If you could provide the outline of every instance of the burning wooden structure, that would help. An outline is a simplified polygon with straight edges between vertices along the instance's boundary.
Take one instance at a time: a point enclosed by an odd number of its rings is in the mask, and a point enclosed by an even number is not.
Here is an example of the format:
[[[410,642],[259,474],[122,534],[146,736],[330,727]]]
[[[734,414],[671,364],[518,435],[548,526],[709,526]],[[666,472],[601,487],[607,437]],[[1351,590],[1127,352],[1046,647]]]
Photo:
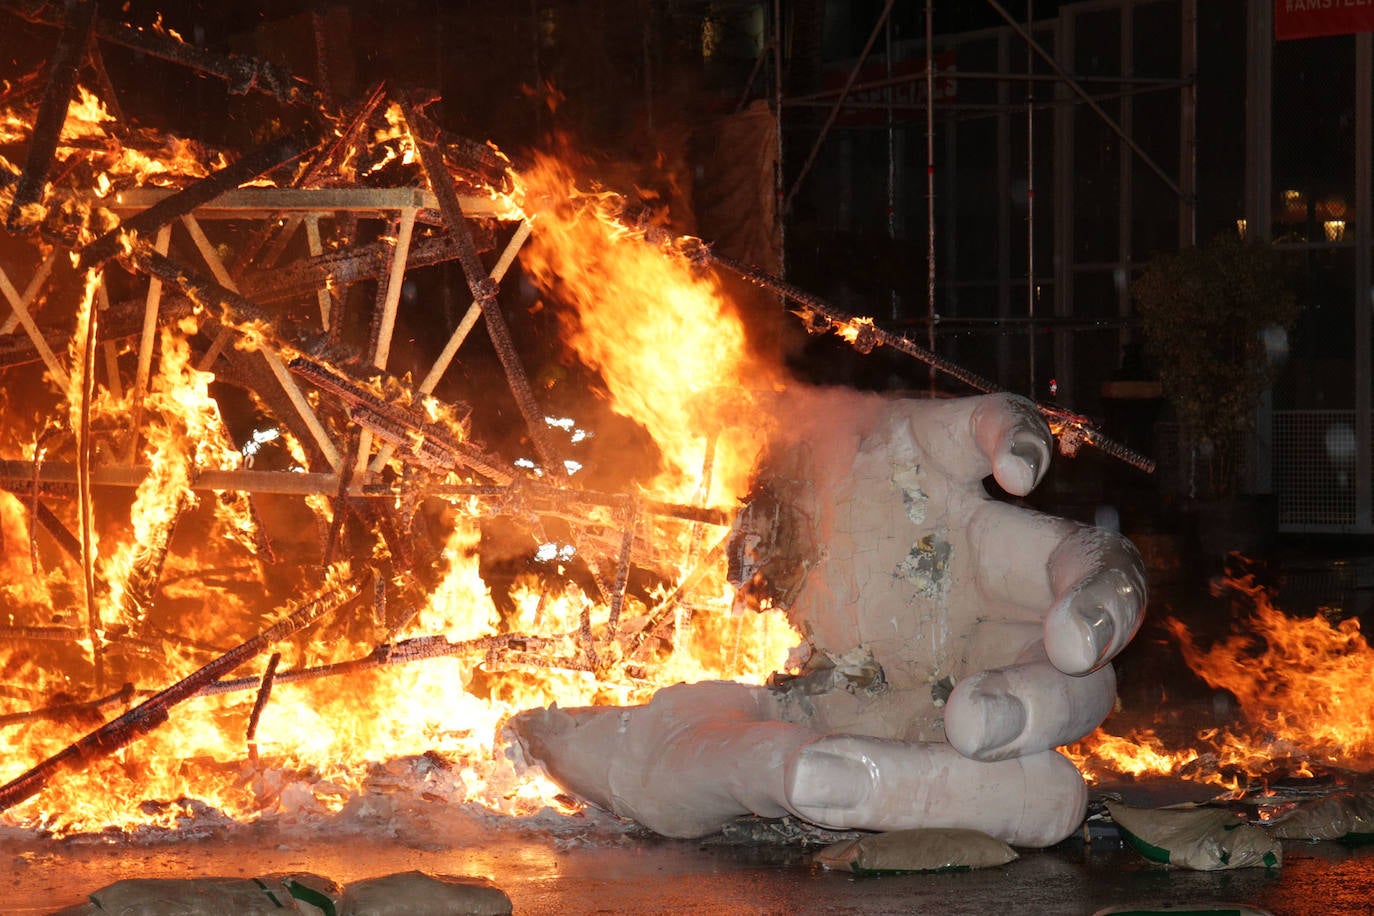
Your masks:
[[[395,716],[420,729],[458,731],[453,758],[490,757],[495,727],[527,691],[538,704],[560,696],[633,698],[677,678],[704,639],[706,671],[724,676],[772,670],[792,636],[782,622],[698,613],[718,604],[720,541],[729,523],[728,499],[711,490],[716,441],[695,433],[699,464],[690,487],[631,486],[620,493],[575,485],[569,443],[590,433],[544,410],[499,302],[500,284],[537,222],[536,209],[567,203],[534,196],[498,149],[445,132],[425,114],[425,98],[379,86],[337,111],[306,83],[264,62],[209,53],[165,31],[142,30],[99,16],[88,4],[6,4],[4,12],[59,29],[45,72],[6,85],[7,126],[0,184],[7,233],[0,285],[11,313],[0,333],[0,362],[8,379],[3,466],[7,608],[1,725],[21,752],[4,772],[0,811],[51,788],[67,800],[59,817],[28,806],[19,817],[63,830],[121,820],[109,811],[87,816],[53,777],[66,770],[138,768],[125,749],[170,720],[221,735],[171,738],[148,756],[212,756],[223,741],[264,757],[285,685],[335,683],[301,699],[306,717],[346,695],[367,706],[426,703],[412,688],[336,685],[422,658],[461,659],[434,683],[428,702],[461,707],[444,693],[487,694],[485,716],[438,726],[419,709]],[[230,92],[273,95],[300,127],[230,159],[120,120],[99,54],[102,43],[117,43],[228,81]],[[409,270],[455,262],[471,302],[428,367],[402,377],[392,358]],[[523,590],[505,615],[497,614],[475,568],[483,524],[513,518],[548,568],[573,568],[560,586]],[[508,394],[486,393],[491,378],[464,378],[465,404],[434,397],[477,324],[484,324]],[[515,454],[489,451],[473,435],[474,419],[508,396],[520,420]],[[206,695],[233,695],[217,712],[191,715],[173,706]],[[548,792],[503,786],[493,792],[516,806]],[[223,677],[272,652],[258,675]],[[274,762],[301,764],[300,751],[277,746]],[[215,404],[235,388],[238,416]],[[310,640],[292,645],[287,637],[309,626]],[[457,517],[450,525],[427,521],[437,511]],[[426,317],[401,318],[423,334]]]

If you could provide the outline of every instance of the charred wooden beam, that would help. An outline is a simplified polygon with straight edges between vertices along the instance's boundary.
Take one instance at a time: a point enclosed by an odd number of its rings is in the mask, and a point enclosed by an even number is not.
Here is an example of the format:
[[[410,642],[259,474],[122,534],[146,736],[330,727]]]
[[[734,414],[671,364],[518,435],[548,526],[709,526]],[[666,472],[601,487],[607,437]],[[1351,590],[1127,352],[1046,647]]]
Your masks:
[[[322,287],[340,289],[355,283],[379,279],[389,271],[391,245],[380,241],[327,252],[317,257],[299,259],[274,270],[252,271],[245,275],[241,284],[244,292],[260,302],[269,303],[314,294]],[[407,269],[415,269],[452,261],[458,257],[458,247],[449,235],[419,237],[412,242],[407,259]],[[494,238],[489,231],[479,227],[475,232],[481,237],[475,240],[487,250],[493,246]]]
[[[358,659],[276,673],[274,685],[306,682],[339,676],[346,676],[373,669],[441,657],[458,657],[507,648],[536,652],[566,643],[565,637],[544,637],[516,634],[501,634],[451,643],[445,636],[426,636],[380,645],[368,655]],[[201,695],[216,695],[257,688],[261,680],[256,677],[217,681],[203,690]]]
[[[4,810],[40,792],[51,778],[62,773],[83,768],[92,761],[124,747],[168,720],[171,708],[189,698],[267,648],[353,600],[361,589],[361,578],[356,576],[342,583],[332,583],[306,601],[299,604],[282,620],[144,701],[134,708],[91,732],[61,751],[36,765],[0,788],[0,810]]]
[[[309,358],[297,357],[287,366],[291,371],[322,390],[331,393],[344,402],[353,421],[382,440],[395,446],[401,458],[431,470],[450,470],[461,464],[501,483],[509,483],[513,477],[499,469],[471,443],[462,440],[438,424],[432,422],[417,411],[382,399],[357,382]]]
[[[100,39],[216,77],[226,82],[231,93],[244,94],[253,91],[273,96],[283,103],[295,105],[319,102],[319,92],[281,66],[266,61],[242,55],[220,54],[190,45],[165,32],[140,28],[117,20],[98,18],[94,25],[95,35]],[[63,24],[62,2],[39,3],[8,0],[0,6],[31,23],[55,26]]]
[[[0,626],[0,639],[7,640],[21,640],[75,643],[84,636],[84,631],[78,628],[62,626],[19,626]]]
[[[128,255],[128,262],[141,272],[176,287],[192,302],[211,308],[220,315],[222,323],[236,325],[252,321],[270,323],[272,316],[267,310],[251,299],[193,271],[188,267],[159,252],[150,244],[137,241]]]
[[[250,745],[254,744],[257,730],[261,715],[269,699],[276,671],[281,659],[281,652],[274,652],[269,659],[266,669],[261,679],[261,683],[251,712],[246,732],[246,739]]]
[[[405,115],[426,173],[450,233],[458,246],[458,258],[474,301],[479,304],[489,334],[541,462],[551,475],[563,476],[562,466],[557,461],[543,420],[544,414],[536,400],[497,300],[498,284],[489,275],[481,263],[453,177],[445,163],[442,152],[436,141],[432,124],[414,104],[405,106]]]
[[[358,133],[385,98],[385,82],[379,82],[337,131],[333,139],[317,148],[314,155],[292,180],[291,187],[297,188],[310,186],[321,179],[330,166],[336,165],[340,156],[355,140]],[[235,263],[235,274],[242,274],[277,232],[278,219],[269,219],[251,235],[240,248]],[[283,231],[276,236],[281,238],[289,234]]]
[[[69,531],[65,525],[52,511],[46,504],[37,499],[38,491],[36,487],[33,504],[36,508],[34,516],[39,525],[52,536],[57,543],[70,558],[79,562],[81,555],[81,544],[78,538]]]
[[[351,443],[346,453],[338,476],[339,481],[332,505],[332,513],[323,550],[322,566],[327,569],[333,561],[333,555],[337,541],[341,533],[346,511],[348,493],[358,461],[357,457],[361,444],[361,432],[350,436]]]
[[[0,715],[0,728],[37,720],[54,720],[89,715],[110,706],[127,705],[135,695],[134,685],[126,682],[118,691],[96,700],[85,702],[74,702],[55,704],[38,709],[23,712]]]
[[[92,0],[77,0],[68,4],[59,21],[63,30],[48,65],[44,94],[37,113],[22,172],[17,184],[7,219],[7,227],[11,232],[32,229],[40,221],[25,213],[26,209],[41,203],[60,135],[73,95],[82,58],[89,43],[95,16],[96,3]]]
[[[298,158],[317,145],[319,138],[318,130],[312,126],[274,140],[245,155],[228,166],[164,198],[141,212],[126,219],[119,226],[87,245],[81,253],[80,266],[87,269],[118,255],[121,248],[132,235],[148,235],[246,182]]]

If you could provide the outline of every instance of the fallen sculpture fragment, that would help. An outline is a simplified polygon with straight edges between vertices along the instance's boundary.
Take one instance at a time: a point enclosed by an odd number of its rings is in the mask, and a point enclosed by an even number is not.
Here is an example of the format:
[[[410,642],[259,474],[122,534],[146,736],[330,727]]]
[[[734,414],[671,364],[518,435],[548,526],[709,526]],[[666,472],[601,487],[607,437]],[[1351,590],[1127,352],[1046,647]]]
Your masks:
[[[775,429],[729,549],[733,582],[748,601],[783,606],[806,641],[803,673],[760,687],[718,682],[670,686],[643,706],[532,710],[511,723],[524,751],[570,792],[669,836],[705,836],[739,815],[796,816],[821,826],[885,831],[939,827],[974,829],[1015,845],[1047,846],[1067,837],[1083,820],[1087,792],[1075,767],[1053,749],[1087,734],[1105,718],[1115,699],[1115,678],[1109,662],[1136,633],[1145,602],[1143,567],[1134,547],[1117,535],[989,498],[982,482],[989,474],[1014,497],[1029,493],[1046,472],[1052,446],[1051,434],[1032,402],[1008,394],[923,402],[850,392],[795,389],[780,396],[771,413]]]

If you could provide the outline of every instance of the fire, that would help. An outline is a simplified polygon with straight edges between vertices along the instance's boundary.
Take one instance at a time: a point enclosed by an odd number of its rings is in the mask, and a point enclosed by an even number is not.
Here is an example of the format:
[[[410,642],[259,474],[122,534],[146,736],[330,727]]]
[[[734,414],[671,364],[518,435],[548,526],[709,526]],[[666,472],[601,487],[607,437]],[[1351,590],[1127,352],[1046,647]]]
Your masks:
[[[621,199],[614,195],[578,193],[576,179],[566,161],[542,155],[524,175],[527,206],[533,210],[537,225],[524,262],[542,287],[573,302],[577,314],[569,319],[569,342],[585,364],[601,373],[616,412],[636,420],[650,432],[662,453],[663,471],[653,488],[679,499],[690,499],[708,483],[703,468],[709,445],[701,433],[704,416],[748,418],[752,392],[767,391],[774,383],[773,373],[749,356],[743,324],[713,277],[698,273],[685,257],[661,245],[625,243],[630,230],[618,220]],[[713,470],[719,485],[707,498],[712,505],[726,504],[743,489],[758,444],[747,441],[753,429],[736,431],[728,447],[718,451]]]
[[[1306,618],[1290,617],[1274,606],[1271,595],[1249,575],[1226,581],[1226,587],[1245,599],[1250,611],[1244,626],[1204,650],[1185,625],[1174,617],[1164,621],[1190,668],[1214,689],[1228,691],[1237,701],[1240,722],[1198,732],[1195,748],[1171,750],[1149,729],[1120,737],[1101,731],[1066,749],[1091,779],[1111,773],[1144,774],[1179,774],[1232,789],[1241,788],[1242,780],[1258,782],[1270,777],[1277,761],[1289,770],[1285,775],[1311,775],[1310,762],[1350,767],[1366,765],[1374,755],[1374,687],[1369,678],[1374,655],[1355,618],[1333,622],[1323,615]]]
[[[454,496],[443,515],[435,576],[424,581],[391,553],[398,546],[375,532],[368,562],[320,577],[319,544],[363,505],[321,495],[273,500],[201,489],[202,474],[244,468],[252,458],[234,444],[192,347],[205,313],[162,327],[143,384],[108,385],[107,373],[119,373],[119,349],[98,352],[94,375],[79,323],[62,377],[47,380],[65,431],[24,444],[14,432],[29,421],[3,402],[4,457],[74,465],[87,434],[91,466],[142,475],[135,490],[96,489],[90,504],[89,557],[59,554],[46,536],[34,537],[32,506],[25,496],[0,491],[7,625],[29,635],[0,644],[0,729],[13,752],[0,761],[0,785],[9,782],[157,691],[190,675],[279,620],[315,590],[352,580],[362,595],[271,650],[281,652],[276,682],[249,739],[248,726],[268,661],[256,657],[205,694],[174,706],[166,722],[118,750],[50,780],[39,794],[0,812],[0,822],[58,833],[172,826],[216,813],[229,818],[323,816],[363,797],[380,764],[427,754],[440,798],[520,815],[554,803],[558,789],[537,773],[516,771],[504,754],[500,729],[510,714],[536,705],[639,704],[670,683],[717,677],[758,683],[783,666],[798,637],[779,611],[734,616],[723,567],[708,550],[726,528],[655,516],[638,502],[713,508],[726,521],[762,439],[750,392],[771,390],[775,377],[749,357],[742,323],[717,284],[671,248],[646,242],[617,221],[618,198],[577,194],[568,169],[544,157],[530,174],[491,194],[536,227],[526,263],[540,282],[575,306],[568,339],[586,365],[599,372],[616,411],[643,425],[658,446],[661,475],[627,483],[624,505],[587,510],[589,526],[611,532],[596,588],[566,573],[589,552],[585,545],[562,545],[509,591],[511,608],[500,610],[479,569],[484,504]],[[147,182],[182,185],[224,163],[192,142],[161,137],[127,146],[112,135],[113,118],[85,89],[70,115],[60,154],[88,157],[62,192],[89,202]],[[454,442],[467,443],[465,416],[450,405],[384,379],[359,383],[375,399],[413,410]],[[238,325],[232,346],[289,362],[297,353],[267,326]],[[382,128],[361,140],[407,161],[415,152],[398,106],[391,107]],[[260,549],[264,507],[298,540],[302,555],[275,562]],[[636,565],[653,573],[648,587],[626,589],[613,561],[623,539]],[[77,505],[39,489],[37,496],[68,531],[83,531]],[[97,321],[98,271],[91,271],[76,311],[81,322]],[[88,634],[83,576],[88,561],[94,575],[99,627]],[[294,470],[308,465],[302,445],[280,428]],[[472,485],[462,469],[436,473],[435,484]],[[549,428],[587,436],[577,424],[552,416]],[[403,482],[412,468],[393,457],[387,471]],[[436,656],[400,664],[415,644]],[[104,665],[104,697],[95,694],[93,669]],[[408,606],[387,607],[380,595],[401,596]],[[27,132],[32,112],[9,113]],[[309,403],[322,410],[326,397],[311,390]],[[567,480],[557,467],[544,480]]]

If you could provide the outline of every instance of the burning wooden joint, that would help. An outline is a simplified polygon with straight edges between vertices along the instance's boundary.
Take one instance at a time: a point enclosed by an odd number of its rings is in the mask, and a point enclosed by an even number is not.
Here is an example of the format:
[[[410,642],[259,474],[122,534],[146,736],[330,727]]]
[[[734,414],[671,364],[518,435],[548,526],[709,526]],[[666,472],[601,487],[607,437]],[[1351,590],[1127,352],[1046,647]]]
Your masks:
[[[562,476],[560,464],[554,460],[554,452],[544,420],[545,414],[539,407],[496,298],[498,285],[483,267],[462,207],[455,182],[436,138],[437,130],[416,105],[406,105],[405,116],[415,138],[415,144],[450,233],[458,248],[458,258],[474,301],[479,305],[490,337],[540,460],[555,475]]]
[[[271,270],[254,270],[246,274],[241,284],[242,292],[259,302],[274,303],[313,293],[322,288],[341,290],[353,284],[385,277],[391,268],[391,244],[378,242],[342,248],[293,262]],[[458,257],[458,247],[451,237],[443,235],[415,239],[406,258],[407,269],[415,269],[452,261]],[[482,237],[478,241],[485,249],[495,245],[491,233],[478,230]]]
[[[128,218],[119,226],[87,245],[81,252],[80,267],[89,268],[118,255],[123,247],[128,247],[130,237],[151,236],[162,226],[167,225],[242,184],[299,158],[318,144],[318,131],[311,127],[277,139],[245,155],[230,165],[211,174],[162,199],[145,210]]]
[[[127,259],[139,271],[176,287],[194,304],[213,309],[222,324],[239,325],[255,321],[269,326],[273,316],[253,300],[196,273],[186,266],[159,252],[149,243],[137,240],[127,254]]]
[[[417,409],[386,400],[371,392],[362,384],[303,355],[292,360],[288,367],[293,373],[344,402],[353,421],[383,441],[395,446],[398,458],[430,470],[450,470],[463,465],[501,483],[510,483],[512,476],[501,471],[472,444],[459,437],[466,436],[466,417],[469,412],[465,405],[459,405],[458,436],[424,416]]]

